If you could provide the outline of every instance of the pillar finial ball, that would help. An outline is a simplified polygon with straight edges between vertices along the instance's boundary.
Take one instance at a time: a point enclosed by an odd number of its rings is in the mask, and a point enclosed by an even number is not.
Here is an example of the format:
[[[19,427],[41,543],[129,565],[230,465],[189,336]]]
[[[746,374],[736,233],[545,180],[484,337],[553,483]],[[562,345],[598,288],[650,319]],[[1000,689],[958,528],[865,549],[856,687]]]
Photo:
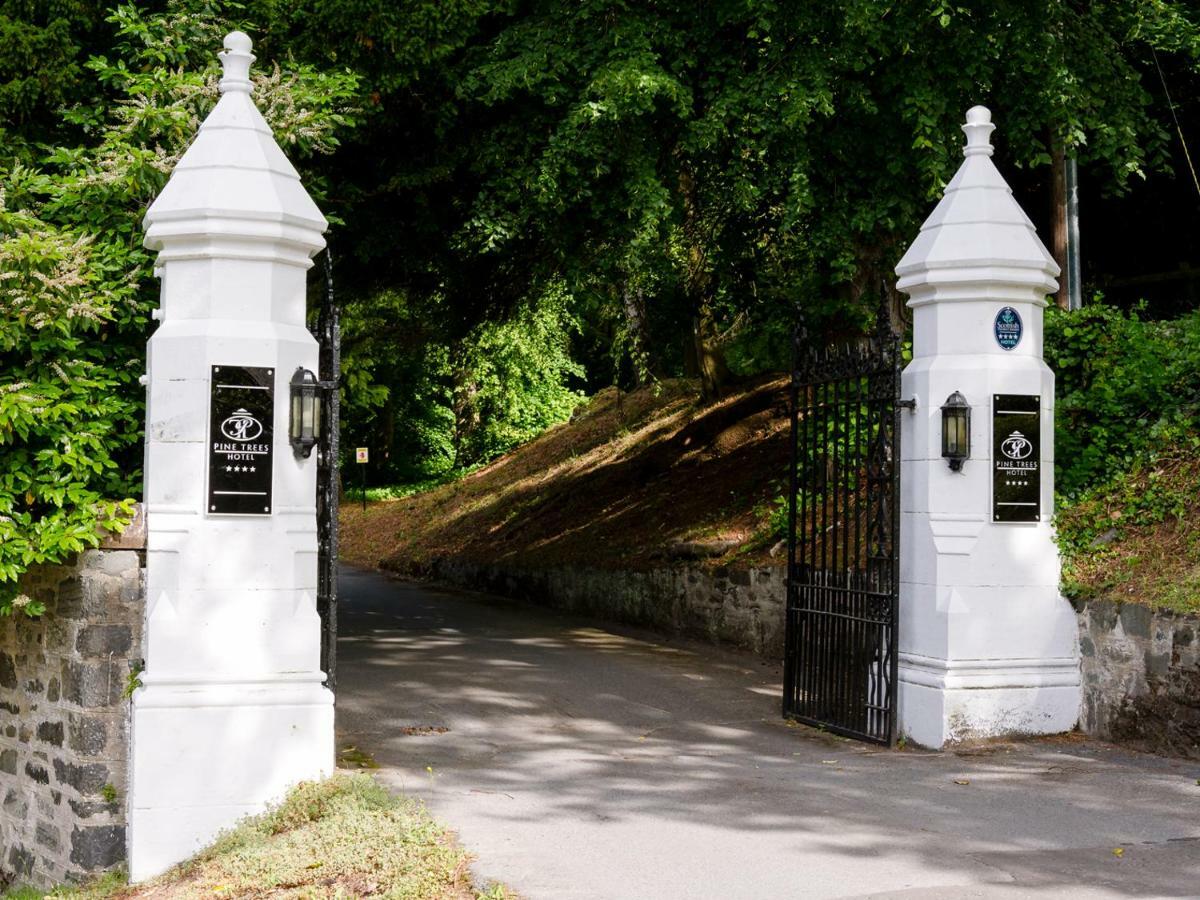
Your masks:
[[[222,93],[235,92],[249,93],[252,88],[249,76],[250,67],[256,57],[251,53],[252,42],[249,36],[240,31],[233,31],[226,35],[223,42],[224,50],[218,54],[223,68],[223,76],[218,86]]]
[[[240,31],[233,31],[226,35],[223,42],[224,50],[237,53],[250,53],[252,49],[252,41],[248,35]]]
[[[966,112],[966,123],[961,127],[967,137],[967,143],[963,150],[964,156],[984,155],[989,156],[993,155],[994,149],[990,140],[990,135],[996,126],[991,122],[991,112],[986,106],[976,105]]]

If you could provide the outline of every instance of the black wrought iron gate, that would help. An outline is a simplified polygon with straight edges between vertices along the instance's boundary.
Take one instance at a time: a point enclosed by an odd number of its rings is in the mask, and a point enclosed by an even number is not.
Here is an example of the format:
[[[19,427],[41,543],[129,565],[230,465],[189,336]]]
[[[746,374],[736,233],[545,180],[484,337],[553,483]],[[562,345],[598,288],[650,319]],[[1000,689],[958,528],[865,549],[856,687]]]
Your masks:
[[[338,386],[340,379],[340,318],[333,291],[331,250],[327,245],[324,260],[325,285],[315,333],[319,346],[319,380],[322,386],[321,427],[318,448],[317,493],[318,552],[318,581],[317,608],[321,623],[321,667],[327,676],[326,685],[336,692],[337,586],[338,576],[339,430],[340,410]]]
[[[895,735],[899,522],[899,344],[887,315],[881,314],[875,335],[856,342],[813,350],[801,329],[797,334],[792,383],[792,458],[789,521],[787,601],[783,715],[859,739],[890,745]]]

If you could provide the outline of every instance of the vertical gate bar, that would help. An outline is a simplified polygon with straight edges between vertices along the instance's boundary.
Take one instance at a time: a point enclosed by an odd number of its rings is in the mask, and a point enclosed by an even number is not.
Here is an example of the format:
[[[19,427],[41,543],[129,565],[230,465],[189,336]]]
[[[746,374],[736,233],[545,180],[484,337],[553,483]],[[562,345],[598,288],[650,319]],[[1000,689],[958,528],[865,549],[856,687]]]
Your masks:
[[[857,614],[865,618],[868,611],[866,596],[862,590],[862,581],[858,574],[860,565],[859,556],[859,513],[863,496],[866,488],[862,481],[862,433],[864,416],[869,415],[869,378],[858,375],[856,379],[856,387],[854,407],[854,496],[855,506],[853,583],[855,590]],[[871,660],[867,655],[860,664],[867,667],[862,676],[866,686],[865,695],[857,698],[860,705],[869,703],[871,694],[869,684]],[[864,622],[859,622],[856,631],[856,646],[865,646],[869,626]],[[860,718],[864,731],[870,732],[870,710],[863,706]]]
[[[817,635],[813,615],[815,592],[813,577],[815,570],[815,523],[819,508],[820,496],[816,489],[815,478],[815,461],[812,451],[819,422],[819,384],[810,384],[808,390],[808,409],[805,433],[805,483],[809,492],[809,516],[805,523],[804,568],[804,603],[800,615],[804,625],[805,641],[799,651],[804,669],[806,687],[803,699],[797,708],[807,713],[816,689],[815,678],[816,667],[813,656]]]
[[[890,367],[893,381],[892,400],[893,447],[892,452],[893,469],[891,483],[893,496],[892,571],[888,639],[889,661],[888,712],[885,739],[889,746],[894,744],[896,738],[898,667],[898,601],[900,581],[901,505],[902,421],[902,396],[900,340],[898,336],[893,338],[893,350]]]
[[[813,491],[810,447],[814,426],[815,392],[810,384],[805,389],[805,413],[802,425],[802,445],[799,450],[804,454],[803,488],[804,492],[805,516],[800,525],[805,544],[797,550],[803,560],[797,564],[803,573],[803,598],[799,601],[796,616],[801,629],[802,648],[811,646],[812,637],[811,617],[808,611],[812,600],[809,582],[811,578],[811,567],[809,560],[812,544],[812,531],[810,523],[815,508],[816,496]],[[810,654],[798,649],[797,664],[802,667],[803,694],[797,696],[795,709],[799,712],[803,703],[807,703],[812,691]]]
[[[339,445],[340,398],[338,388],[340,381],[340,312],[336,303],[333,282],[331,241],[327,241],[324,262],[325,290],[317,330],[319,345],[319,379],[324,385],[321,399],[323,424],[318,452],[318,590],[317,607],[321,625],[321,667],[326,675],[326,686],[336,694],[336,665],[338,566],[338,492],[337,477]]]
[[[827,505],[828,516],[823,526],[823,535],[828,551],[828,557],[824,562],[828,608],[827,621],[830,627],[830,640],[829,644],[831,677],[829,688],[829,705],[833,712],[832,717],[836,723],[841,720],[840,701],[840,685],[843,679],[841,669],[843,660],[837,650],[842,620],[836,616],[839,600],[836,590],[837,548],[837,518],[839,509],[840,493],[838,482],[838,437],[840,424],[838,403],[841,378],[830,378],[827,400],[830,422],[825,434]]]
[[[801,325],[798,316],[792,334],[791,362],[790,407],[791,466],[788,483],[787,566],[785,585],[785,648],[783,710],[785,716],[794,708],[796,649],[795,596],[798,586],[796,580],[796,559],[799,446],[798,426],[799,422],[799,346]]]
[[[853,555],[853,542],[851,518],[858,509],[858,495],[862,487],[859,483],[859,464],[858,443],[860,427],[862,423],[863,393],[863,377],[855,373],[850,411],[852,418],[848,423],[848,439],[850,449],[848,469],[852,475],[846,486],[847,503],[852,505],[846,512],[846,556],[848,563],[846,570],[846,585],[850,592],[854,617],[851,623],[851,645],[854,649],[854,660],[851,667],[853,682],[850,701],[854,704],[854,725],[859,731],[863,730],[863,695],[862,680],[865,673],[863,669],[863,657],[859,643],[862,638],[862,622],[858,619],[863,613],[863,595],[859,592],[858,573],[858,557]]]
[[[819,613],[821,599],[819,583],[819,520],[822,514],[824,499],[820,482],[820,458],[817,450],[822,422],[822,385],[818,382],[813,385],[812,428],[809,437],[809,478],[813,492],[813,514],[808,535],[810,563],[806,576],[808,584],[808,595],[805,615],[811,634],[809,642],[806,648],[811,682],[805,705],[807,714],[812,716],[815,712],[814,706],[821,691],[819,676],[821,671],[821,625]]]
[[[838,423],[835,445],[838,462],[835,470],[838,478],[838,495],[839,517],[833,524],[836,558],[835,564],[838,605],[838,628],[841,647],[839,669],[838,703],[842,723],[852,723],[851,705],[852,701],[851,680],[853,676],[853,654],[846,651],[853,647],[850,643],[853,620],[846,617],[852,614],[853,607],[851,595],[846,591],[845,552],[840,540],[841,519],[845,516],[847,497],[844,482],[848,446],[846,442],[847,426],[846,416],[847,400],[852,387],[850,379],[843,377],[840,381],[838,404],[835,415]]]
[[[823,426],[820,433],[820,441],[823,463],[823,515],[820,527],[821,550],[822,618],[824,627],[823,640],[825,682],[821,692],[823,713],[828,717],[831,707],[831,695],[835,677],[834,669],[832,624],[830,615],[832,600],[829,588],[829,555],[828,526],[830,515],[830,480],[829,437],[831,414],[830,395],[832,391],[832,380],[825,380],[823,387]]]
[[[852,614],[852,598],[844,589],[846,585],[845,549],[841,544],[841,521],[844,517],[847,498],[844,482],[848,446],[846,442],[847,426],[846,416],[847,402],[852,386],[849,378],[841,378],[836,414],[838,425],[835,446],[838,459],[837,467],[839,519],[835,519],[833,533],[837,553],[835,565],[838,605],[838,627],[840,647],[839,657],[838,702],[841,722],[848,725],[851,721],[850,706],[853,698],[849,689],[853,666],[853,655],[847,652],[853,620],[846,617]]]
[[[804,517],[799,524],[800,532],[804,537],[804,544],[798,548],[797,576],[803,573],[803,589],[803,596],[797,595],[796,619],[798,640],[802,642],[797,649],[796,663],[800,682],[799,689],[793,709],[798,714],[813,690],[809,680],[809,654],[802,651],[811,644],[811,627],[807,610],[810,600],[809,575],[810,567],[808,561],[812,539],[812,529],[808,527],[813,505],[809,448],[811,441],[814,398],[810,384],[804,387],[804,419],[801,425],[803,442],[796,451],[804,457],[804,477],[799,482],[804,492]]]

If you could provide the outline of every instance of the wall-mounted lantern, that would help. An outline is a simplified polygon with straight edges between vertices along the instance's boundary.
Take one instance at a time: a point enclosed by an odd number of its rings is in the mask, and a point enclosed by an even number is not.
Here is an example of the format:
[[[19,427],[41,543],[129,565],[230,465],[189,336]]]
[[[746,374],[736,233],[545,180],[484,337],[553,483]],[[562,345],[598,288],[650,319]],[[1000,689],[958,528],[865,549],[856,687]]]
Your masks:
[[[308,458],[320,435],[320,385],[314,373],[300,366],[295,372],[290,382],[290,412],[289,439],[297,458]]]
[[[960,392],[956,391],[948,397],[941,409],[942,415],[942,456],[947,459],[952,471],[961,471],[963,463],[970,456],[970,408],[965,397]]]

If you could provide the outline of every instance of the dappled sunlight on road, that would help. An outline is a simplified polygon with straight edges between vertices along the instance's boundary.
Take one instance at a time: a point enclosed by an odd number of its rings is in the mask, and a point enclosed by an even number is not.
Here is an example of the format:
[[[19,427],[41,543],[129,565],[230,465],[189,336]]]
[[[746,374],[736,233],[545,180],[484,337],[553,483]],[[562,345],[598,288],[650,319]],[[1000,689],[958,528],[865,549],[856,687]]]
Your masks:
[[[494,599],[424,588],[363,573],[349,573],[341,642],[339,728],[345,740],[371,750],[391,784],[422,797],[461,834],[486,876],[504,878],[529,896],[795,896],[796,873],[804,871],[805,896],[848,896],[890,890],[986,885],[1062,888],[1079,883],[1079,866],[1098,848],[1127,847],[1119,863],[1098,873],[1112,896],[1170,895],[1174,878],[1200,877],[1200,842],[1185,846],[1174,838],[1199,838],[1197,764],[1128,756],[1106,746],[1066,742],[996,745],[961,754],[885,750],[784,723],[779,716],[779,665],[682,641],[651,640],[637,630],[598,628],[574,618]],[[446,733],[412,735],[413,726],[446,727]]]

